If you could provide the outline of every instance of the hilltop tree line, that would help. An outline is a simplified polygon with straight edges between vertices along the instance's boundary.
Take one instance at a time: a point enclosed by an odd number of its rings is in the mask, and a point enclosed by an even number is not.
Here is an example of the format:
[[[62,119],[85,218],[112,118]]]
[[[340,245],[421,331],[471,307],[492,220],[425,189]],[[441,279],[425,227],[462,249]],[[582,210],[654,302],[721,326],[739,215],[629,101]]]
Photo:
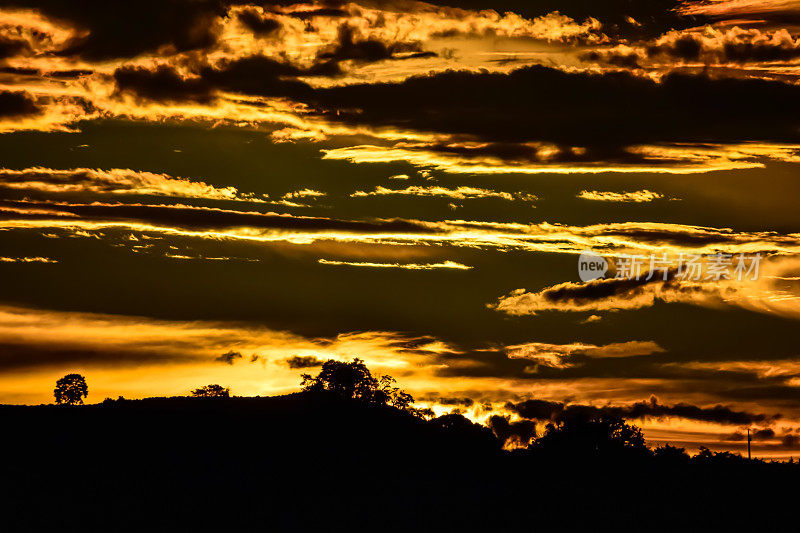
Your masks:
[[[578,412],[546,424],[543,434],[537,437],[535,421],[525,419],[512,422],[506,417],[495,415],[487,419],[487,426],[474,423],[457,412],[436,417],[432,409],[413,408],[414,397],[396,386],[396,380],[388,375],[374,376],[362,360],[357,358],[350,362],[331,360],[325,361],[318,375],[302,374],[301,388],[305,394],[327,396],[331,398],[400,411],[473,441],[491,442],[517,451],[544,452],[548,454],[573,457],[598,456],[609,458],[616,456],[635,457],[652,457],[671,463],[689,462],[690,458],[684,449],[667,444],[651,450],[647,445],[640,428],[627,422],[620,417],[602,413]],[[58,380],[54,392],[56,403],[64,405],[80,405],[88,394],[88,386],[83,375],[72,373]],[[190,391],[193,398],[230,398],[230,389],[218,384],[210,384]],[[714,453],[702,446],[694,461],[745,461],[740,455],[727,452]]]

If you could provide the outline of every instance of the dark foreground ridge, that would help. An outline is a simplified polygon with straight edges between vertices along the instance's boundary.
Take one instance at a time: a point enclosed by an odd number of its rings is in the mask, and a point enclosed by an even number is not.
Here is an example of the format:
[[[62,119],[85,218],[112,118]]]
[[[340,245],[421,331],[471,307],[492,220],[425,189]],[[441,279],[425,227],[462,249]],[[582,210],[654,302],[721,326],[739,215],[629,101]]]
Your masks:
[[[111,401],[88,406],[0,406],[3,434],[0,500],[7,531],[46,531],[82,529],[86,531],[561,531],[732,531],[751,526],[772,531],[781,525],[797,526],[795,490],[800,474],[798,464],[763,463],[721,453],[691,458],[669,449],[656,454],[634,446],[609,446],[606,440],[564,432],[548,446],[512,452],[504,451],[489,429],[470,423],[458,414],[427,421],[400,409],[337,398],[327,393],[305,392],[279,397],[251,398],[161,398]]]

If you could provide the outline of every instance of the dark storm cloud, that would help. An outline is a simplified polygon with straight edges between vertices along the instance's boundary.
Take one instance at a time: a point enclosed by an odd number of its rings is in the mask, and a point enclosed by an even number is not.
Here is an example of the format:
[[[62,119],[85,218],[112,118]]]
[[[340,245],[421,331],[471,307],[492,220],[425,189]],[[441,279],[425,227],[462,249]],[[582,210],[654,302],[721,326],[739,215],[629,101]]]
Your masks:
[[[541,141],[568,148],[547,156],[546,162],[604,161],[609,164],[647,162],[647,154],[625,151],[625,146],[664,142],[702,143],[709,142],[733,143],[751,140],[800,141],[800,113],[795,111],[800,88],[778,82],[752,79],[713,79],[704,75],[668,74],[659,82],[622,72],[600,74],[571,73],[540,66],[524,67],[509,74],[457,71],[413,77],[399,83],[377,83],[315,89],[295,78],[302,76],[330,76],[339,73],[338,62],[332,58],[305,69],[258,55],[233,61],[218,68],[203,68],[199,77],[215,88],[247,94],[288,97],[308,104],[330,120],[443,133],[497,144],[501,157],[508,144]],[[164,91],[177,100],[182,88],[188,101],[197,98],[196,87],[182,86],[175,76],[152,71],[153,78],[163,78]],[[488,154],[452,144],[448,149],[476,155]],[[159,92],[138,77],[138,84],[153,95]],[[523,150],[516,161],[536,160],[536,153],[526,155]],[[585,148],[580,153],[569,149],[571,145]]]
[[[657,399],[653,396],[649,402],[638,402],[626,407],[621,411],[626,418],[652,418],[675,417],[693,420],[726,424],[749,424],[761,422],[768,422],[780,417],[734,410],[726,406],[718,405],[711,407],[701,407],[684,403],[680,403],[670,406],[658,404]]]
[[[781,442],[781,447],[789,449],[796,449],[800,448],[800,438],[796,435],[787,434],[782,437]]]
[[[261,36],[266,36],[276,34],[282,27],[280,22],[275,19],[263,15],[257,10],[250,8],[246,8],[239,12],[237,16],[239,21],[243,24],[255,34]]]
[[[505,445],[511,443],[520,446],[527,446],[530,442],[532,438],[536,436],[536,429],[535,422],[528,420],[521,420],[510,423],[509,418],[497,415],[493,415],[488,420],[488,425],[498,439]]]
[[[476,400],[470,397],[440,397],[437,393],[433,393],[427,396],[423,395],[419,395],[419,400],[433,402],[445,406],[458,406],[468,408],[473,406],[476,402]]]
[[[213,87],[204,80],[198,77],[192,78],[185,78],[181,76],[172,68],[165,66],[161,66],[154,70],[150,70],[140,67],[129,66],[117,69],[113,75],[119,92],[133,94],[140,98],[162,102],[171,102],[190,101],[207,104],[213,100]]]
[[[242,353],[234,351],[230,351],[223,354],[216,358],[217,361],[230,365],[233,365],[235,361],[239,360],[243,358]]]
[[[41,70],[32,68],[12,67],[7,66],[0,68],[0,73],[21,76],[40,76],[44,74]]]
[[[534,66],[518,69],[509,74],[454,72],[410,78],[401,83],[366,84],[317,90],[311,93],[310,103],[324,109],[339,109],[339,119],[446,133],[470,135],[485,141],[524,142],[534,140],[599,148],[670,141],[701,142],[710,141],[733,142],[751,139],[797,139],[798,114],[791,111],[800,93],[800,88],[764,80],[713,79],[702,75],[668,74],[661,83],[620,72],[602,74],[568,73],[546,67]],[[342,111],[357,108],[357,113]]]
[[[505,407],[515,412],[524,418],[538,420],[553,420],[557,414],[563,412],[565,405],[560,402],[554,402],[543,400],[533,399],[514,404],[509,402]]]
[[[435,53],[423,51],[420,44],[415,42],[386,42],[376,39],[361,39],[349,24],[344,23],[339,26],[337,42],[328,49],[320,52],[315,63],[307,67],[297,66],[284,59],[280,60],[262,55],[254,55],[226,61],[218,65],[201,67],[195,76],[181,76],[173,67],[162,65],[155,69],[128,66],[118,68],[113,75],[119,92],[134,94],[140,98],[162,102],[190,101],[200,103],[211,103],[215,89],[261,96],[286,96],[309,100],[313,91],[309,85],[296,79],[300,77],[336,77],[344,73],[338,63],[349,60],[365,63],[397,58],[436,56]],[[264,18],[257,12],[245,10],[240,15],[248,27],[257,26],[263,31],[277,31],[279,24],[272,19]]]
[[[756,429],[751,432],[751,440],[755,441],[775,439],[775,431],[770,428],[763,428],[761,429]],[[722,440],[731,441],[743,441],[747,440],[747,434],[741,431],[737,431],[729,435],[724,436]]]
[[[204,82],[222,90],[262,96],[291,96],[308,94],[311,89],[306,83],[293,79],[302,76],[338,76],[341,71],[336,61],[329,60],[319,62],[307,68],[303,68],[264,56],[249,56],[224,63],[216,68],[206,67],[201,70],[200,76]]]
[[[25,92],[0,91],[0,118],[10,118],[33,115],[39,113],[40,109],[33,98]]]
[[[284,362],[289,368],[294,369],[299,369],[312,368],[322,366],[324,361],[314,356],[293,356],[284,360]]]
[[[619,236],[659,245],[696,246],[704,246],[718,244],[732,244],[737,242],[737,235],[724,229],[717,231],[698,230],[672,231],[656,228],[610,227],[602,229],[601,233],[605,236]]]
[[[762,444],[759,449],[788,450],[793,450],[800,449],[800,437],[791,433],[787,433],[781,436],[777,436],[775,432],[768,427],[763,429],[757,429],[751,432],[751,440],[755,442],[772,441],[776,439],[779,440],[779,444]],[[730,442],[740,442],[748,440],[745,432],[738,431],[724,437],[720,440]]]
[[[161,349],[133,348],[117,347],[112,350],[101,346],[85,346],[46,344],[1,342],[0,347],[0,370],[5,371],[50,367],[62,367],[72,365],[93,365],[113,367],[128,366],[134,367],[144,364],[171,364],[181,362],[201,361],[201,358]]]
[[[631,69],[635,69],[640,67],[639,62],[639,56],[635,53],[621,53],[613,51],[592,51],[579,55],[580,59],[584,61],[601,62],[613,66]]]
[[[322,59],[335,61],[352,60],[360,62],[374,62],[394,58],[396,53],[410,53],[412,57],[431,57],[437,54],[423,51],[419,43],[407,43],[401,42],[385,43],[377,39],[368,39],[360,40],[356,38],[355,30],[350,25],[345,23],[339,26],[337,43],[332,50],[321,53],[319,57]]]
[[[670,43],[666,44],[652,46],[648,48],[647,53],[650,57],[661,54],[665,54],[675,58],[686,60],[695,60],[699,59],[702,48],[702,43],[691,35],[687,35],[679,38]]]
[[[0,60],[26,53],[30,53],[31,49],[28,42],[11,36],[4,35],[0,35]]]
[[[347,12],[334,6],[339,5],[341,2],[327,2],[331,7],[324,7],[317,9],[298,11],[290,13],[290,16],[302,20],[309,20],[317,17],[338,18],[346,16]]]
[[[177,51],[193,50],[210,46],[216,40],[216,18],[225,13],[223,7],[225,2],[209,0],[138,0],[131,2],[100,0],[86,0],[79,3],[56,0],[1,0],[0,6],[8,8],[36,9],[46,16],[61,20],[78,29],[81,34],[68,42],[61,54],[66,55],[76,55],[89,60],[101,60],[134,57],[145,52],[153,52],[168,45]]]
[[[649,280],[644,276],[638,279],[634,278],[613,278],[593,280],[585,283],[569,283],[558,285],[544,290],[541,294],[544,299],[553,303],[570,302],[578,305],[589,302],[621,296],[635,296],[644,286],[664,283],[663,279],[656,276]]]
[[[792,61],[800,56],[800,46],[790,37],[782,40],[774,39],[767,39],[768,34],[763,34],[757,30],[752,30],[749,40],[741,35],[736,35],[737,41],[723,42],[711,47],[705,46],[700,36],[686,35],[655,45],[648,46],[646,52],[649,57],[665,56],[686,61],[697,61],[702,59],[708,61],[738,63],[763,62],[779,62]]]
[[[38,77],[62,79],[78,78],[91,75],[95,71],[84,69],[73,69],[63,70],[45,71],[34,68],[26,68],[5,66],[7,67],[0,67],[0,73],[8,74],[27,77]]]
[[[725,45],[724,50],[724,55],[727,60],[733,62],[755,62],[786,61],[795,59],[800,57],[800,48],[795,46],[745,43],[736,44],[730,43]]]
[[[78,78],[89,75],[93,74],[93,70],[81,69],[73,69],[71,70],[53,71],[49,71],[45,73],[46,76],[56,78]]]
[[[758,429],[753,432],[753,438],[760,439],[760,440],[767,439],[774,437],[775,433],[772,429],[768,428]]]
[[[597,407],[589,405],[573,404],[568,404],[538,400],[529,400],[518,403],[508,403],[506,407],[523,417],[535,420],[559,420],[575,416],[599,416],[603,415],[614,416],[627,419],[638,419],[674,417],[698,421],[735,425],[744,425],[756,423],[768,423],[776,420],[780,416],[737,411],[729,407],[721,405],[710,407],[702,407],[685,403],[670,405],[660,405],[655,397],[651,397],[649,401],[619,406],[611,406]]]
[[[470,398],[466,397],[440,397],[433,400],[442,405],[456,405],[466,407],[470,407],[474,404],[474,400]]]

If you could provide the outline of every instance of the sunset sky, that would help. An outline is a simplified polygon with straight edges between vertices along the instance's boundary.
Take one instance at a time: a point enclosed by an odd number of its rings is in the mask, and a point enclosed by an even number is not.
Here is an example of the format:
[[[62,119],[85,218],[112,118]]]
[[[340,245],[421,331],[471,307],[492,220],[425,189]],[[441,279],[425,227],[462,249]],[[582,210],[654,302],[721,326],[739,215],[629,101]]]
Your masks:
[[[322,360],[361,357],[374,372],[390,374],[423,405],[441,414],[457,409],[478,422],[494,414],[545,421],[571,404],[608,409],[644,428],[648,442],[742,452],[747,428],[753,429],[755,456],[787,458],[800,455],[800,0],[649,0],[444,0],[436,4],[405,0],[301,3],[210,0],[0,0],[0,343],[0,403],[50,403],[55,380],[72,371],[86,375],[92,403],[111,397],[179,396],[200,385],[219,382],[238,395],[272,395],[298,391],[301,373],[316,371]],[[665,278],[579,280],[577,263],[584,250],[610,259],[626,255],[668,257]],[[678,279],[679,257],[717,255],[760,257],[758,279]]]

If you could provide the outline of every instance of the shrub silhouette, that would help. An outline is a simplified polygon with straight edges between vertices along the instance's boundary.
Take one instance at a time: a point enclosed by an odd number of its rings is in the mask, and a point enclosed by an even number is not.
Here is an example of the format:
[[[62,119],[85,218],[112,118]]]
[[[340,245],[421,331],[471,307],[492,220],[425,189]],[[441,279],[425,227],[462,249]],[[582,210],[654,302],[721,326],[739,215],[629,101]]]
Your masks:
[[[70,405],[83,404],[83,398],[88,397],[88,387],[85,379],[81,374],[74,373],[66,375],[58,380],[54,392],[55,400],[57,404],[65,404]]]
[[[302,382],[303,390],[309,392],[328,392],[342,398],[358,400],[370,404],[391,406],[402,410],[412,410],[410,406],[414,401],[413,397],[395,386],[396,380],[390,376],[384,375],[378,378],[374,377],[361,359],[356,358],[350,363],[333,360],[329,360],[324,363],[320,372],[315,378],[308,374],[302,374]]]
[[[211,384],[192,390],[192,396],[197,397],[215,397],[226,398],[230,397],[230,389],[217,384]]]

